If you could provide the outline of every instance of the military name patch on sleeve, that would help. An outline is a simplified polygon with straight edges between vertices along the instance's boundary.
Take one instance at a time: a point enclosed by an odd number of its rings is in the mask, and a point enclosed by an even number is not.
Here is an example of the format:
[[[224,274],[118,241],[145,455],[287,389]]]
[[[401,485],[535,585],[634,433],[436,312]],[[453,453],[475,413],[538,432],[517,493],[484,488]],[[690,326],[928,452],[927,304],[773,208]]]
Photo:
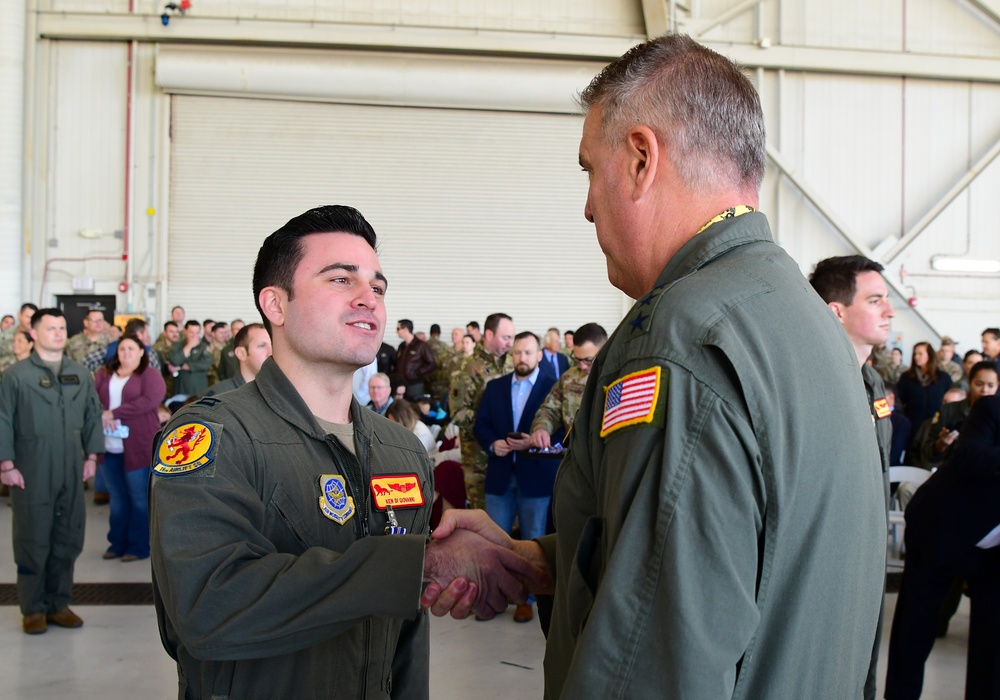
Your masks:
[[[214,460],[223,426],[218,424],[208,424],[200,422],[190,422],[178,426],[164,436],[157,451],[157,461],[153,468],[154,473],[167,476],[187,474],[202,468]]]
[[[320,490],[322,494],[319,500],[319,506],[324,516],[341,525],[347,522],[355,513],[355,505],[353,497],[349,496],[347,492],[345,479],[342,475],[330,474],[322,474],[319,479]]]
[[[879,419],[887,417],[891,415],[891,411],[886,398],[884,398],[873,401],[873,407],[875,414]]]
[[[371,478],[371,489],[374,497],[375,505],[379,510],[385,510],[388,506],[396,509],[423,506],[425,502],[417,474],[399,474],[401,475],[380,476]]]
[[[602,438],[619,429],[629,426],[653,421],[660,389],[661,368],[657,366],[629,374],[617,380],[607,387],[600,434]]]

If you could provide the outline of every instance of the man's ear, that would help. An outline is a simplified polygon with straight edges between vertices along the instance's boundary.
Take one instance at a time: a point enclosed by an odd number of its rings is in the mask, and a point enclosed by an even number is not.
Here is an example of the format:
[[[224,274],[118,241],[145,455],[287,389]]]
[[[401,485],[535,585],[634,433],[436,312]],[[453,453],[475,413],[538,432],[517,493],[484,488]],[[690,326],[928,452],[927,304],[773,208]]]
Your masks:
[[[241,346],[234,347],[234,354],[237,359],[241,362],[245,362],[248,357],[247,349]]]
[[[280,288],[271,286],[261,290],[258,296],[258,302],[264,315],[273,327],[280,327],[284,325],[284,319],[287,302],[287,292]]]
[[[628,161],[628,177],[632,185],[633,199],[638,200],[652,187],[658,171],[662,164],[662,150],[654,132],[648,127],[641,124],[630,129],[626,137],[626,149]]]
[[[845,309],[844,305],[839,302],[833,301],[828,303],[828,307],[832,310],[835,316],[839,321],[843,323],[844,319]]]

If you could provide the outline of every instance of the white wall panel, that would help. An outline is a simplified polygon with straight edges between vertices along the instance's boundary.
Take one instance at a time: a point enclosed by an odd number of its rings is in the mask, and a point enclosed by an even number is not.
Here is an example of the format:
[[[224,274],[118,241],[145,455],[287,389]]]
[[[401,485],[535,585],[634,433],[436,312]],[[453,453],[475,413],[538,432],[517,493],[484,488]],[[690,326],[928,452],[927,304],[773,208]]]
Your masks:
[[[123,278],[124,267],[120,260],[108,261],[95,259],[108,256],[121,258],[122,242],[112,234],[123,229],[124,213],[126,54],[126,45],[76,42],[56,42],[52,46],[49,117],[50,130],[47,162],[36,164],[42,169],[45,183],[45,214],[35,234],[34,289],[42,304],[51,304],[56,293],[72,293],[71,280],[75,276],[90,276],[97,280],[96,293],[113,293]],[[108,235],[100,239],[90,240],[79,237],[80,229],[97,229]],[[46,275],[46,263],[55,257],[61,260],[50,262]],[[38,289],[45,275],[45,289]]]
[[[963,56],[1000,57],[1000,26],[992,19],[974,9],[971,4],[960,0],[906,0],[905,50],[915,52],[956,55]]]
[[[544,3],[531,0],[196,0],[188,14],[201,17],[237,17],[248,19],[286,20],[501,30],[557,32],[614,36],[635,36],[644,32],[641,4],[638,0],[550,0]],[[75,12],[128,11],[128,0],[49,0],[52,10]],[[160,14],[165,3],[136,0],[136,10],[141,13]]]
[[[172,303],[181,303],[193,317],[252,317],[251,268],[261,240],[288,219],[319,204],[340,203],[354,205],[370,220],[380,237],[381,264],[391,284],[387,302],[389,319],[411,318],[420,329],[436,321],[447,328],[501,309],[511,314],[520,329],[543,330],[549,326],[574,327],[595,319],[610,329],[620,320],[622,295],[610,285],[592,227],[581,216],[588,183],[576,164],[581,118],[574,116],[442,110],[178,96],[173,101],[169,285]]]

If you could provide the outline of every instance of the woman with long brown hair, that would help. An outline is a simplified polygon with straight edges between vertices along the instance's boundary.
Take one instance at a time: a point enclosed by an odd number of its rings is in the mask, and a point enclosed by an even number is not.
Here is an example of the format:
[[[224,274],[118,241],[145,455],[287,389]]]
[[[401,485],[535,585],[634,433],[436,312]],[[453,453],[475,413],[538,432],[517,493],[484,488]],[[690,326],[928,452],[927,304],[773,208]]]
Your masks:
[[[951,387],[952,381],[947,373],[938,371],[936,353],[928,342],[918,342],[914,346],[909,370],[902,374],[897,385],[896,398],[901,404],[904,413],[915,427],[919,427],[939,410],[946,392]]]
[[[149,368],[149,359],[142,341],[136,335],[126,335],[119,340],[116,353],[95,376],[95,384],[104,410],[102,417],[106,439],[103,468],[110,499],[109,549],[102,555],[106,559],[120,558],[124,562],[147,558],[149,553],[148,499],[147,492],[153,439],[159,428],[157,409],[165,397],[166,387],[160,372]]]

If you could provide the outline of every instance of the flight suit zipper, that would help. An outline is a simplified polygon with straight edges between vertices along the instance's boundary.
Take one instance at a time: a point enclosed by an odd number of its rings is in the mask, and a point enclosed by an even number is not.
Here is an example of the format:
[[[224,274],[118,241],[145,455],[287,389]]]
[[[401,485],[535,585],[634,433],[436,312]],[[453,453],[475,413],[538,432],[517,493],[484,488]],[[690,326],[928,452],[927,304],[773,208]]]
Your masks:
[[[366,497],[363,504],[359,498],[361,492],[356,480],[361,474],[355,474],[354,463],[358,463],[358,470],[360,470],[360,462],[343,447],[339,443],[333,436],[329,435],[325,438],[332,449],[336,465],[342,470],[349,496],[353,499],[358,513],[358,521],[361,527],[360,537],[366,537],[370,535],[369,527],[368,504]]]

